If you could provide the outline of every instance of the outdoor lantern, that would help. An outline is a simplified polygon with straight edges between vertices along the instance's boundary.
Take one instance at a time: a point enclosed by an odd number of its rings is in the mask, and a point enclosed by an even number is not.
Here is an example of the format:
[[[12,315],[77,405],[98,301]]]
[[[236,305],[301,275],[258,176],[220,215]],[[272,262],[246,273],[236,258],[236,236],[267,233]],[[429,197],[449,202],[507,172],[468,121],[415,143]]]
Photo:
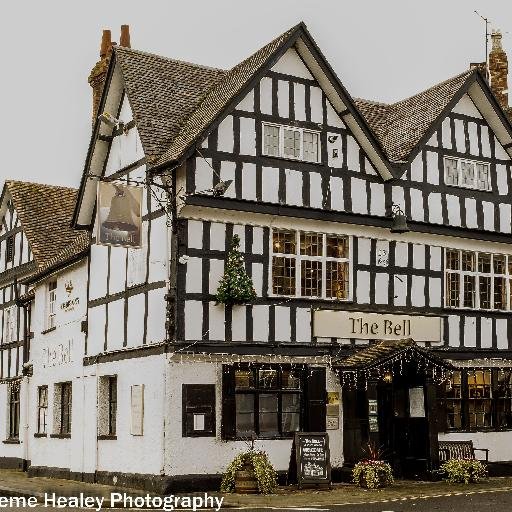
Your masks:
[[[384,382],[388,384],[392,382],[393,378],[392,374],[390,371],[386,371],[384,374],[383,378]]]
[[[391,233],[404,233],[409,231],[407,224],[407,218],[402,210],[399,205],[393,203],[392,208],[392,219],[393,221],[391,229],[390,228]]]

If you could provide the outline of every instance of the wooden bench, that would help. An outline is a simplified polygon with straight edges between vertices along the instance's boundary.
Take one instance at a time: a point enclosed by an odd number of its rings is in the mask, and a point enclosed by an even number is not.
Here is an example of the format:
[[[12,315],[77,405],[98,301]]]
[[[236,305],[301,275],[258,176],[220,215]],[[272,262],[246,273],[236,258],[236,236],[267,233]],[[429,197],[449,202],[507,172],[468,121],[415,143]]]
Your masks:
[[[485,452],[485,462],[488,462],[488,457],[489,449],[474,448],[472,439],[465,441],[439,441],[439,456],[440,464],[451,459],[475,459],[475,451],[481,451]]]

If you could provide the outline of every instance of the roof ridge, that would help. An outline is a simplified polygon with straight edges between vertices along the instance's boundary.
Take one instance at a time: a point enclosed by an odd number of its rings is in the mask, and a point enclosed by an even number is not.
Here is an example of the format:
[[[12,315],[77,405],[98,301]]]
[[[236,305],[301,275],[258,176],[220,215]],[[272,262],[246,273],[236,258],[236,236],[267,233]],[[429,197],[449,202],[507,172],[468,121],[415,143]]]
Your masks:
[[[417,93],[400,100],[393,103],[389,104],[389,106],[396,106],[400,104],[415,98],[426,93],[456,80],[459,79],[465,75],[469,76],[476,71],[474,69],[469,69],[452,77],[437,83],[427,88],[422,90]]]
[[[118,52],[120,51],[130,53],[134,53],[139,54],[145,56],[152,57],[168,61],[174,63],[189,65],[195,67],[208,70],[214,71],[227,72],[228,70],[222,68],[218,68],[190,62],[184,60],[176,59],[158,54],[137,49],[130,48],[124,47],[114,46],[114,52]]]
[[[5,184],[7,185],[11,184],[22,185],[30,185],[30,186],[34,185],[43,187],[56,189],[63,190],[73,191],[77,192],[78,190],[77,188],[73,187],[69,187],[57,185],[41,183],[39,182],[32,182],[19,180],[15,180],[9,179],[10,180],[5,180]]]

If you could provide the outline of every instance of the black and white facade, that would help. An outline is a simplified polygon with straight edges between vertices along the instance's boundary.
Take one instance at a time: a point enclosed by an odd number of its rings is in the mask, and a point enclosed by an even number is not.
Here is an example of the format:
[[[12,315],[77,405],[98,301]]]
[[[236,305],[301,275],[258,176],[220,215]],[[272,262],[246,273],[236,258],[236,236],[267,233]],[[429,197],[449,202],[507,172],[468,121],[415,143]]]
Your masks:
[[[97,120],[73,217],[74,227],[92,233],[91,249],[72,265],[60,265],[29,280],[34,292],[32,327],[39,350],[29,353],[33,369],[29,394],[27,455],[33,474],[57,474],[103,482],[136,483],[154,489],[210,485],[252,436],[281,473],[287,470],[294,431],[328,431],[333,468],[351,467],[371,439],[386,447],[397,472],[432,470],[438,464],[437,440],[468,439],[489,450],[490,461],[511,461],[512,401],[512,252],[510,245],[512,202],[512,128],[481,74],[474,69],[406,101],[410,118],[397,126],[386,107],[362,100],[352,100],[301,23],[228,72],[201,68],[122,48],[114,50],[100,107],[123,122],[125,130]],[[102,180],[142,187],[142,248],[107,247],[96,243],[96,184]],[[197,74],[206,88],[197,105],[190,105],[178,131],[161,119],[158,131],[144,116],[149,106],[140,95],[160,96],[132,70],[170,66],[192,83]],[[257,298],[243,305],[218,305],[215,296],[233,236],[238,234],[247,272],[253,280]],[[400,371],[377,358],[363,380],[350,383],[349,363],[371,350],[384,339]],[[54,284],[68,295],[57,296],[59,305],[78,298],[74,308],[64,305],[49,334],[45,305]],[[68,358],[46,366],[42,350],[54,340],[73,339]],[[36,395],[47,385],[48,430],[39,432]],[[396,233],[392,216],[397,206],[406,216],[409,231]],[[213,193],[219,182],[232,182],[223,195]],[[437,111],[424,114],[434,90]]]

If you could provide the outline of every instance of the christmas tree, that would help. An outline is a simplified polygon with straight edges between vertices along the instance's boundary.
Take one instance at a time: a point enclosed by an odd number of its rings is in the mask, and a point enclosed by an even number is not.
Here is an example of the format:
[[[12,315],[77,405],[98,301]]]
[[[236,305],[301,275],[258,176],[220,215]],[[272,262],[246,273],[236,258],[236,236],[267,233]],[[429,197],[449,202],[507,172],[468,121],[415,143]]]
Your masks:
[[[232,237],[232,244],[227,257],[224,274],[219,284],[216,296],[217,303],[232,304],[238,304],[250,301],[256,298],[256,294],[252,280],[247,273],[245,269],[243,257],[239,250],[240,240],[237,234]]]

